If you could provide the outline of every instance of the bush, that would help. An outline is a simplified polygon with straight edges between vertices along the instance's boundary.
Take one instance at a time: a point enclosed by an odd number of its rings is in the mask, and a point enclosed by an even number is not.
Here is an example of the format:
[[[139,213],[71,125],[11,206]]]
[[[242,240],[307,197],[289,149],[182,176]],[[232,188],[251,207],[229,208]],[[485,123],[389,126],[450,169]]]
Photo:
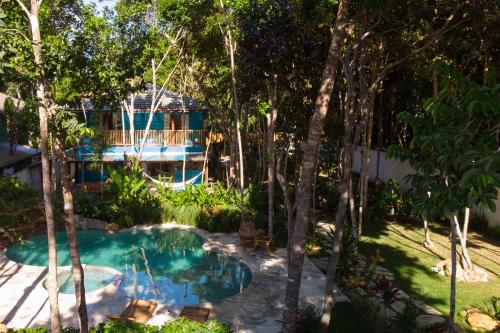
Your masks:
[[[0,176],[0,232],[8,234],[11,240],[20,239],[23,235],[19,229],[25,227],[33,227],[38,222],[38,218],[43,215],[43,211],[41,202],[37,192],[24,183],[18,181],[17,177],[4,176]]]
[[[158,194],[158,198],[161,202],[162,210],[162,222],[168,222],[174,219],[176,223],[198,227],[211,232],[230,232],[238,230],[241,211],[240,202],[241,201],[239,192],[233,188],[226,189],[221,184],[217,183],[208,188],[203,185],[194,186],[188,185],[184,191],[176,191],[166,188],[159,188]]]
[[[107,167],[110,175],[110,182],[105,188],[105,192],[106,198],[109,198],[108,204],[109,210],[107,213],[110,221],[120,225],[131,226],[135,224],[143,224],[152,222],[156,222],[160,219],[161,213],[160,204],[156,197],[150,193],[145,179],[140,177],[140,169],[138,164],[134,163],[131,168],[126,168],[120,167],[115,169],[111,166]]]
[[[231,331],[229,324],[222,324],[215,320],[204,323],[195,322],[184,318],[181,318],[175,321],[167,323],[160,327],[156,326],[126,321],[111,321],[104,323],[102,323],[95,327],[90,329],[90,333],[194,333],[230,333]],[[47,328],[26,328],[17,330],[9,329],[8,333],[48,333]],[[61,333],[78,333],[80,329],[72,328],[63,328]]]
[[[74,209],[76,214],[90,218],[106,220],[108,219],[110,213],[106,202],[102,200],[100,195],[90,194],[86,192],[79,191],[75,191],[73,195],[74,201]]]

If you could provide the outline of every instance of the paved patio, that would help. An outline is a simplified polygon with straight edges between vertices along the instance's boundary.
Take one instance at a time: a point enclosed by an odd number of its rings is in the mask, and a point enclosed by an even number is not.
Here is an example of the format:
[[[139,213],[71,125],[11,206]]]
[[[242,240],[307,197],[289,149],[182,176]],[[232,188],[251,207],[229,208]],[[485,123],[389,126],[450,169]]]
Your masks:
[[[284,306],[284,297],[287,274],[285,249],[279,249],[271,255],[263,251],[254,252],[250,250],[244,251],[239,244],[239,234],[209,233],[203,230],[182,225],[170,224],[149,226],[137,226],[137,230],[151,228],[177,228],[197,233],[205,239],[204,249],[224,252],[244,262],[252,271],[253,276],[251,284],[239,294],[213,303],[205,303],[201,305],[212,308],[210,318],[231,323],[234,331],[243,332],[275,333],[281,331],[279,322]],[[42,285],[48,271],[46,267],[23,265],[9,260],[4,253],[0,253],[0,321],[10,327],[21,328],[26,327],[47,326],[49,322],[49,309],[47,292]],[[86,294],[90,324],[94,325],[107,320],[106,315],[111,314],[117,315],[123,310],[130,300],[117,286],[118,282],[106,287]],[[304,264],[300,301],[321,306],[325,280],[324,274],[306,257]],[[77,326],[77,317],[73,295],[60,294],[59,301],[62,322],[64,326]],[[173,308],[160,304],[149,324],[160,325],[167,321],[177,318],[180,309]],[[337,290],[336,300],[346,301],[346,297]]]

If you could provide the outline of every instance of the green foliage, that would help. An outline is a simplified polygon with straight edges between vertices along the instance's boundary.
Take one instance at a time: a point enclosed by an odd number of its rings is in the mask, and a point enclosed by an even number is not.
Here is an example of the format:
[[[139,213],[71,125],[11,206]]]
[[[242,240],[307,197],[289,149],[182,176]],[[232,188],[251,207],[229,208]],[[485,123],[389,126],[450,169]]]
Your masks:
[[[107,219],[109,215],[108,202],[102,200],[100,195],[91,194],[86,192],[78,191],[73,192],[74,204],[74,209],[76,214],[90,218],[99,219]]]
[[[82,139],[86,137],[94,137],[94,131],[92,128],[88,128],[85,123],[80,123],[78,120],[75,112],[72,112],[65,109],[58,109],[55,114],[53,121],[52,128],[54,134],[62,138],[66,147],[73,147],[77,145],[80,141]]]
[[[236,231],[239,226],[239,218],[241,213],[240,204],[240,194],[235,188],[226,188],[218,182],[210,187],[202,185],[195,186],[189,185],[182,191],[176,191],[166,188],[160,188],[158,196],[162,204],[162,220],[167,223],[173,219],[178,223],[199,227],[211,232]],[[250,190],[247,190],[244,196],[246,211],[249,211],[249,194]]]
[[[159,201],[150,193],[145,179],[141,178],[140,174],[141,170],[138,164],[134,163],[131,167],[119,167],[115,169],[111,166],[107,167],[110,177],[110,181],[109,185],[105,187],[105,195],[108,200],[109,216],[109,220],[124,226],[130,226],[137,224],[153,223],[158,221],[160,217],[160,210]]]
[[[403,333],[412,332],[416,329],[417,325],[417,317],[423,312],[415,303],[415,299],[409,297],[403,301],[405,305],[402,312],[397,312],[393,319],[391,321],[391,332],[398,333]]]
[[[16,105],[12,99],[8,98],[5,102],[4,109],[5,122],[8,138],[11,143],[18,144],[26,144],[31,140],[35,140],[38,135],[38,129],[36,125],[38,118],[36,110],[31,100],[27,101],[24,107],[21,108],[20,105]]]
[[[400,184],[394,179],[389,179],[388,183],[381,183],[376,185],[375,192],[375,200],[374,204],[370,205],[368,213],[370,217],[384,218],[388,215],[393,215],[398,213],[400,209],[402,209],[404,205],[404,201],[403,196],[401,192]]]
[[[105,323],[101,323],[90,329],[90,333],[195,333],[231,333],[230,325],[222,324],[215,320],[204,323],[197,322],[182,318],[177,320],[167,323],[160,327],[151,325],[143,324],[127,321],[110,321]],[[25,328],[16,330],[12,329],[7,330],[10,333],[46,333],[49,331],[45,328]],[[78,333],[80,329],[72,328],[63,328],[61,333]]]
[[[436,62],[433,67],[442,87],[438,97],[428,100],[423,111],[415,115],[403,112],[397,118],[413,128],[413,136],[410,146],[406,148],[391,146],[387,155],[408,161],[418,173],[408,177],[415,189],[415,201],[412,212],[429,220],[449,217],[455,212],[480,204],[486,209],[495,211],[494,201],[497,196],[497,189],[500,185],[500,154],[497,149],[498,145],[497,126],[500,121],[498,106],[500,102],[499,84],[492,78],[479,85],[450,66],[442,62]]]
[[[38,193],[27,185],[18,181],[16,177],[0,176],[0,233],[6,232],[12,240],[17,240],[23,235],[17,230],[21,227],[33,227],[36,222],[37,217],[41,211],[41,205]]]
[[[498,321],[500,320],[500,297],[495,297],[495,296],[490,299],[484,301],[480,304],[473,307],[473,309],[475,309],[485,314]]]

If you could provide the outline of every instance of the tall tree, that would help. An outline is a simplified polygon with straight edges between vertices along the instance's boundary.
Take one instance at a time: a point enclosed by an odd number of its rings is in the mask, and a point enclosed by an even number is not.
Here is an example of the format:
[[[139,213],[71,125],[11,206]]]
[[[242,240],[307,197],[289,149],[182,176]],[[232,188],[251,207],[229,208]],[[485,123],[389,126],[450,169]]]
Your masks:
[[[413,137],[409,147],[405,148],[394,146],[390,146],[389,155],[408,161],[417,172],[409,177],[411,184],[422,194],[417,196],[413,209],[425,219],[440,218],[448,218],[450,222],[452,241],[451,251],[452,271],[450,298],[449,329],[454,332],[456,277],[456,240],[458,235],[463,247],[458,218],[460,211],[480,204],[487,209],[495,211],[494,200],[497,196],[497,189],[500,185],[500,156],[498,152],[498,125],[500,121],[497,106],[499,102],[498,93],[498,83],[493,75],[487,77],[484,83],[478,83],[463,75],[451,66],[443,62],[438,62],[433,66],[440,81],[441,89],[437,98],[428,99],[423,110],[415,115],[405,112],[399,115],[399,120],[411,125]]]
[[[47,226],[48,247],[49,267],[47,289],[48,288],[51,319],[51,328],[52,332],[57,333],[61,332],[61,325],[58,300],[57,263],[54,211],[51,192],[49,155],[48,134],[48,115],[51,101],[47,91],[43,72],[42,43],[39,16],[42,0],[31,0],[29,9],[20,0],[16,0],[28,18],[31,32],[33,56],[36,73],[36,94],[39,106],[40,136],[40,142],[42,166],[42,181],[44,204]]]
[[[297,208],[295,220],[292,227],[292,237],[290,241],[290,250],[288,266],[288,276],[285,297],[285,307],[283,315],[283,332],[296,332],[296,316],[298,312],[298,304],[305,251],[306,235],[310,217],[312,186],[324,120],[328,111],[330,99],[337,73],[337,68],[341,58],[341,49],[344,39],[349,4],[349,0],[341,0],[338,5],[337,16],[332,29],[332,37],[321,80],[321,86],[316,101],[313,115],[310,122],[308,136],[304,148],[298,192],[296,196]]]

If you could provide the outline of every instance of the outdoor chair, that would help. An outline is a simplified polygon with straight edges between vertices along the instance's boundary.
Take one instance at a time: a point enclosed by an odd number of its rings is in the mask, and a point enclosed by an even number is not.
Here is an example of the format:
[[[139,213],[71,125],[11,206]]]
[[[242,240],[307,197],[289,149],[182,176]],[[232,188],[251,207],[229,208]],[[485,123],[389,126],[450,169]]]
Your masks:
[[[181,317],[184,317],[190,320],[191,320],[199,322],[206,322],[208,319],[210,313],[210,309],[208,308],[197,306],[184,306],[180,314]]]
[[[270,254],[272,253],[273,249],[273,244],[274,236],[270,238],[266,236],[258,236],[254,238],[253,250],[256,251],[259,246],[264,246]]]
[[[143,324],[146,324],[147,322],[152,316],[157,307],[157,301],[136,300],[132,300],[119,317],[110,315],[106,316],[111,320],[124,320],[131,321]]]

